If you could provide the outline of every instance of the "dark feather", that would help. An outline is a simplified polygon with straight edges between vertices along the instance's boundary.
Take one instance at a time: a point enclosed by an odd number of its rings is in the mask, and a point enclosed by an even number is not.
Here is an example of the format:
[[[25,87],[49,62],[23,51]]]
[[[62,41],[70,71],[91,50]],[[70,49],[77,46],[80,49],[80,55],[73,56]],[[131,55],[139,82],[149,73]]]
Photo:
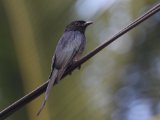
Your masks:
[[[45,105],[45,104],[47,100],[52,87],[54,83],[59,81],[63,75],[66,69],[72,64],[75,59],[75,58],[79,58],[76,56],[80,56],[84,50],[86,42],[85,35],[85,30],[88,25],[92,23],[91,22],[81,21],[73,21],[67,26],[66,26],[65,30],[56,47],[55,53],[53,58],[52,59],[51,73],[49,77],[49,81],[45,94],[45,98],[37,115],[39,115]]]

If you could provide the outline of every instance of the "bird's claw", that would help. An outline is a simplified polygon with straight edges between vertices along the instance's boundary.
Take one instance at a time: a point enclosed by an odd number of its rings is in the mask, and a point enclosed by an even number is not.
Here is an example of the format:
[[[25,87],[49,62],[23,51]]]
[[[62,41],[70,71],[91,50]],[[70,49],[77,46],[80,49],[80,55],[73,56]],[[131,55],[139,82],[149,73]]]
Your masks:
[[[79,65],[78,68],[79,71],[81,69],[81,65]]]
[[[60,82],[57,80],[55,80],[55,84],[58,84]]]
[[[72,75],[72,72],[67,73],[70,75]]]

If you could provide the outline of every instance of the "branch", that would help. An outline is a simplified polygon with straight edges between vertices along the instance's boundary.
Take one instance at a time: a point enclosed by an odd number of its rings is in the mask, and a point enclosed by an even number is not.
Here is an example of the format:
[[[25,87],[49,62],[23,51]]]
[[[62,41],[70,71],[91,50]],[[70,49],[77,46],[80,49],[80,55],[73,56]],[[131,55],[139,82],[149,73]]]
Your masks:
[[[64,77],[68,75],[68,73],[70,73],[79,66],[88,60],[99,52],[107,46],[113,42],[118,38],[141,23],[146,20],[153,15],[159,11],[160,11],[160,3],[159,3],[156,5],[144,14],[131,23],[127,26],[112,37],[107,41],[97,47],[85,56],[80,60],[74,64],[71,68],[67,70],[63,76]],[[22,107],[36,98],[42,94],[46,89],[48,82],[48,81],[46,82],[31,92],[15,102],[0,112],[0,120],[4,119],[8,117]]]

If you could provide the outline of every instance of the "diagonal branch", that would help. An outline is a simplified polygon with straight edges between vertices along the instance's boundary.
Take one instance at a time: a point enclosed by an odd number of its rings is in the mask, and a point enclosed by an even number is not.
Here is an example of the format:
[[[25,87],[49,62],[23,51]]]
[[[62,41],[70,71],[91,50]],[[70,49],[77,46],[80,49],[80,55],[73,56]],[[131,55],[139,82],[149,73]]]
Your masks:
[[[160,11],[160,3],[159,3],[156,5],[144,14],[131,23],[127,26],[112,37],[107,41],[97,47],[89,53],[76,63],[69,69],[67,70],[63,76],[64,77],[68,75],[68,73],[70,73],[79,66],[88,60],[99,52],[107,46],[113,42],[118,38],[141,23],[146,20],[150,17],[156,13]],[[0,112],[0,120],[4,119],[8,117],[22,107],[36,98],[43,93],[46,89],[48,82],[48,81],[46,82],[31,92],[15,102]]]

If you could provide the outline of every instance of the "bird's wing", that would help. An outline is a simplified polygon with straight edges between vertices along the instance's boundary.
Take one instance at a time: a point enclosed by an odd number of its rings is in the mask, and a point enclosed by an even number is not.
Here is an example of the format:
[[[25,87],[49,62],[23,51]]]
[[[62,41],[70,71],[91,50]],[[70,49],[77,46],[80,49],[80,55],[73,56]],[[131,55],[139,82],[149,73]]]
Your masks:
[[[58,43],[56,47],[56,49],[54,57],[52,60],[52,70],[49,78],[49,82],[45,93],[45,98],[37,115],[39,115],[43,108],[44,108],[46,101],[48,98],[48,96],[55,81],[55,80],[58,81],[60,80],[65,71],[68,66],[68,65],[72,64],[74,58],[78,52],[82,44],[82,43],[85,39],[84,35],[79,32],[73,31],[68,31],[70,32],[65,32]]]
[[[56,46],[55,58],[56,56],[55,60],[54,67],[61,68],[65,66],[66,67],[73,62],[73,59],[75,55],[76,55],[79,50],[82,43],[85,39],[84,35],[81,33],[77,31],[68,31],[70,32],[65,32],[62,37],[58,43],[57,48]]]
[[[56,65],[59,65],[61,69],[60,70],[60,71],[57,76],[57,80],[58,82],[61,78],[63,74],[67,68],[69,66],[73,63],[74,57],[78,54],[80,49],[81,49],[82,46],[85,46],[85,38],[84,34],[80,33],[82,32],[76,31],[68,31],[70,32],[65,32],[58,44],[58,45],[56,49],[56,61],[58,61],[54,64],[56,68]]]
[[[84,34],[83,36],[80,32],[76,31],[67,31],[69,32],[64,32],[64,33],[60,39],[56,47],[55,53],[52,59],[51,70],[51,72],[49,78],[50,79],[52,75],[52,73],[54,69],[55,68],[59,69],[65,66],[65,64],[67,64],[70,60],[71,62],[73,58],[79,50],[81,45],[83,41],[84,38],[85,40]]]

